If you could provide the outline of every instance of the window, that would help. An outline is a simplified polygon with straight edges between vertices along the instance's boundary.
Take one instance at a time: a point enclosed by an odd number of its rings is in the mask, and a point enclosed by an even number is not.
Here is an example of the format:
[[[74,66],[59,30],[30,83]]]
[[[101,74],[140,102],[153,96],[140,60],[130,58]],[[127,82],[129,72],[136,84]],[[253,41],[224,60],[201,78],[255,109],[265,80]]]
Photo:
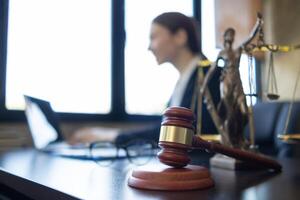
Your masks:
[[[178,76],[177,71],[169,64],[158,66],[152,53],[148,51],[150,27],[152,19],[163,12],[178,11],[190,16],[201,11],[194,9],[201,4],[194,0],[155,0],[151,1],[117,0],[12,0],[2,0],[0,4],[0,40],[5,42],[0,43],[1,96],[0,101],[0,119],[7,120],[24,120],[23,110],[24,106],[24,94],[50,101],[55,111],[59,112],[62,120],[84,119],[123,120],[148,120],[157,119],[156,116],[135,116],[131,114],[140,114],[145,115],[160,114],[167,104],[176,83]]]
[[[16,110],[24,108],[23,94],[25,94],[49,100],[56,111],[78,113],[108,113],[111,109],[111,1],[89,0],[9,0],[7,55],[6,92],[6,108]]]
[[[126,95],[125,99],[126,103],[126,112],[130,114],[144,114],[148,115],[153,114],[160,114],[166,106],[177,80],[178,76],[177,71],[169,64],[165,64],[158,66],[154,57],[150,51],[148,51],[149,41],[149,36],[151,21],[158,15],[164,12],[177,11],[185,14],[189,16],[193,16],[193,1],[171,0],[158,0],[146,1],[126,0],[125,9],[125,25],[126,35],[125,58],[125,89]]]

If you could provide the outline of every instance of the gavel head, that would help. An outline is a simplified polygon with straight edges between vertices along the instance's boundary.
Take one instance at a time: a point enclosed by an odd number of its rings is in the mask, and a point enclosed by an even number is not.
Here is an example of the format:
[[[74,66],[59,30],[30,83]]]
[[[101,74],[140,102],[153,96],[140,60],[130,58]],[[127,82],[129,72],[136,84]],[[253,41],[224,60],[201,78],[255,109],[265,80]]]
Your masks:
[[[191,161],[188,155],[188,151],[191,149],[193,136],[194,134],[195,128],[193,124],[195,117],[192,111],[189,109],[181,107],[168,107],[163,114],[163,120],[161,124],[160,136],[159,141],[159,146],[161,147],[161,151],[158,153],[158,157],[161,162],[167,165],[177,168],[181,168],[187,165]]]

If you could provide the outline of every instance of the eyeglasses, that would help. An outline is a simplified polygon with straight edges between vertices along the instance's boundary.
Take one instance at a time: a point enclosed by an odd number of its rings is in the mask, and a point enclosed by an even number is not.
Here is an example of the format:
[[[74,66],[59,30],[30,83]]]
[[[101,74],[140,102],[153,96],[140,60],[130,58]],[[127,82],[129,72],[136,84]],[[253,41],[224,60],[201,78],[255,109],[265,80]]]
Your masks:
[[[117,145],[113,143],[109,142],[97,142],[91,143],[89,149],[91,158],[100,166],[108,166],[113,163],[115,159],[122,159],[126,158],[132,163],[136,165],[143,165],[147,163],[156,155],[159,150],[157,144],[153,141],[138,139],[130,141],[124,145]]]

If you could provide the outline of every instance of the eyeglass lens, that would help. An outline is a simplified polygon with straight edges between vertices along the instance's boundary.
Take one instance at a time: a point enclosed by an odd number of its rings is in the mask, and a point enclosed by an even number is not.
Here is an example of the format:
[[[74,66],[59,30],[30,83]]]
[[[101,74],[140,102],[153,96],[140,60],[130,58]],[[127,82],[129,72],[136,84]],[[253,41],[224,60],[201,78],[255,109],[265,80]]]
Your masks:
[[[152,141],[140,140],[134,140],[129,142],[123,147],[117,148],[113,143],[105,142],[101,142],[92,144],[91,149],[91,155],[94,161],[98,163],[101,166],[106,166],[111,165],[115,158],[123,158],[127,156],[130,162],[131,162],[136,165],[143,165],[150,161],[152,157],[156,155],[157,150],[154,149],[154,144]]]

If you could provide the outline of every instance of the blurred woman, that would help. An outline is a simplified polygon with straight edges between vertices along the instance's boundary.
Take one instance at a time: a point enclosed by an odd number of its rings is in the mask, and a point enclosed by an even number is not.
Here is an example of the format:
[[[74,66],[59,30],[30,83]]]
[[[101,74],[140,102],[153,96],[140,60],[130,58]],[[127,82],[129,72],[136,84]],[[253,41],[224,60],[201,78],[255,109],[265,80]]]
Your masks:
[[[167,106],[180,106],[188,108],[191,108],[193,96],[197,82],[198,70],[198,63],[202,60],[207,60],[201,51],[200,40],[199,38],[200,34],[197,28],[197,24],[194,19],[177,12],[168,12],[160,15],[153,19],[150,31],[150,40],[149,49],[154,55],[158,63],[158,64],[171,63],[178,71],[180,75],[170,100]],[[140,138],[158,140],[160,127],[160,123],[146,129],[111,134],[110,140],[114,140],[118,143],[124,143],[134,138]],[[202,133],[217,133],[216,129],[204,104],[202,111],[203,120],[202,121]],[[209,86],[215,103],[218,103],[219,99],[219,81],[220,71],[217,70],[210,82]],[[88,140],[102,140],[104,137],[99,134],[94,134],[94,137],[89,138]],[[81,135],[77,140],[85,140],[84,137],[88,138],[88,135]],[[206,73],[207,69],[205,67],[204,72]]]

